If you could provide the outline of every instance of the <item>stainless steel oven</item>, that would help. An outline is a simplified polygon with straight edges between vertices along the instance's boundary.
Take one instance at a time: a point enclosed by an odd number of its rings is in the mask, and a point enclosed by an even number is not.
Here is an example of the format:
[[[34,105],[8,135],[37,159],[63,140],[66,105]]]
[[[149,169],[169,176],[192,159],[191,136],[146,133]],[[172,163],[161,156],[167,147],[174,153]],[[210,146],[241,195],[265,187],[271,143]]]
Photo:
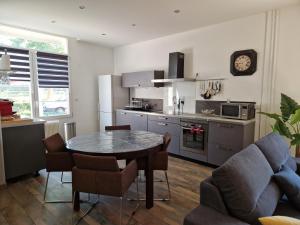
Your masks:
[[[207,156],[208,131],[208,122],[204,120],[193,120],[183,119],[185,120],[181,120],[181,151],[185,151],[189,152],[203,155]]]

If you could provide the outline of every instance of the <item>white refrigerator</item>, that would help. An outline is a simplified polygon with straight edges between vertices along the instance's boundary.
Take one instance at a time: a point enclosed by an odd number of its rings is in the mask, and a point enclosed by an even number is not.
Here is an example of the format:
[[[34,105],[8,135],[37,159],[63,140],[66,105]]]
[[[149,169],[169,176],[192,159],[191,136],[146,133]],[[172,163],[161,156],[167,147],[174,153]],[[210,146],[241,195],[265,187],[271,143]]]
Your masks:
[[[129,88],[122,88],[122,81],[121,76],[113,75],[99,75],[98,78],[99,97],[98,112],[99,123],[100,132],[105,130],[105,126],[110,126],[115,125],[116,109],[121,109],[128,105],[129,99]]]

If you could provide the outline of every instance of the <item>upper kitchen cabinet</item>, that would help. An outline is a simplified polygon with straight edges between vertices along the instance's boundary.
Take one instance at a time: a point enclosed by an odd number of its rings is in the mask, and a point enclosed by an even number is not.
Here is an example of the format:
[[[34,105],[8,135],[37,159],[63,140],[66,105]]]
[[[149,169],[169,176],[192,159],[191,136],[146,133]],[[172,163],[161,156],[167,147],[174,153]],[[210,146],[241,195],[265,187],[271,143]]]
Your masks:
[[[164,71],[152,70],[150,71],[144,71],[128,73],[123,73],[122,76],[122,87],[132,88],[133,87],[161,87],[164,85],[161,83],[155,83],[151,82],[151,80],[158,79],[164,79]]]

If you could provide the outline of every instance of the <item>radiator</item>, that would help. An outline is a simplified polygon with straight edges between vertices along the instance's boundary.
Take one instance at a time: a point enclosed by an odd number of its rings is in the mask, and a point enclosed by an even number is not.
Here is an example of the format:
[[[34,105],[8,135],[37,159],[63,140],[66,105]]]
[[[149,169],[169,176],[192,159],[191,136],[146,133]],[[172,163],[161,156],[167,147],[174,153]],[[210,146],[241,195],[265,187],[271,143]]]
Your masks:
[[[56,133],[59,133],[59,122],[58,120],[54,120],[52,121],[47,121],[45,124],[45,138],[46,138]]]

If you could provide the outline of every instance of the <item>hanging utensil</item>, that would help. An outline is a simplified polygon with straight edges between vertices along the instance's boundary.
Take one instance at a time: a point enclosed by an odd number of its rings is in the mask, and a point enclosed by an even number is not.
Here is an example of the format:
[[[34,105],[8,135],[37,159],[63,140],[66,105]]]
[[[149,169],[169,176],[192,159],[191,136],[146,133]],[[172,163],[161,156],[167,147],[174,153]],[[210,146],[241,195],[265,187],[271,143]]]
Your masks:
[[[209,82],[208,85],[208,89],[207,89],[205,94],[204,95],[204,99],[210,99],[211,97],[211,82]]]

